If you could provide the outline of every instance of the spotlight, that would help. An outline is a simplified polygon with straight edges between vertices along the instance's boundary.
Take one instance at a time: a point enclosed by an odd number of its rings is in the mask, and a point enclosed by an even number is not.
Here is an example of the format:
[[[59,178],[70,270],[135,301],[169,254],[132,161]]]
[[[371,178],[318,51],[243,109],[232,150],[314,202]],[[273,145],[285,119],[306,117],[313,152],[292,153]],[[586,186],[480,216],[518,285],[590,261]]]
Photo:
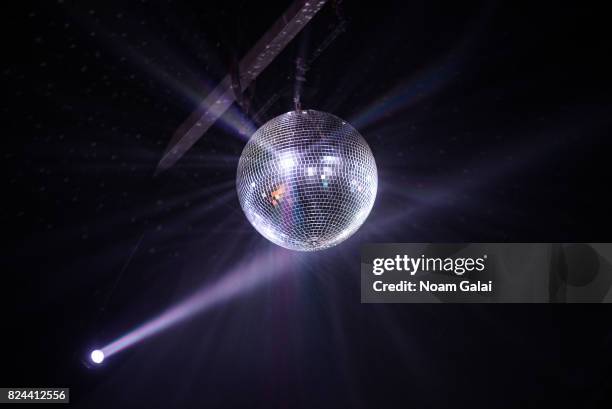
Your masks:
[[[96,349],[91,352],[90,357],[91,361],[96,364],[101,364],[103,361],[105,357],[104,352]]]

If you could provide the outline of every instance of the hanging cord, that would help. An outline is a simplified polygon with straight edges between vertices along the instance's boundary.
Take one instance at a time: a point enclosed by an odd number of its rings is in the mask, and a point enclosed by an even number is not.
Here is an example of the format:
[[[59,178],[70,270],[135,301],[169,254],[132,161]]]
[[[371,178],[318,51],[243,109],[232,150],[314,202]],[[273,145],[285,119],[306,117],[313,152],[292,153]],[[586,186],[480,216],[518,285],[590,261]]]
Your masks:
[[[306,73],[315,61],[331,44],[341,33],[345,32],[348,23],[341,10],[341,1],[335,1],[333,5],[338,21],[337,25],[334,29],[315,50],[310,58],[306,60],[300,55],[296,60],[296,83],[294,89],[294,96],[293,101],[295,109],[301,109],[301,103],[300,98],[302,85],[306,80]],[[272,95],[258,110],[253,117],[253,121],[258,125],[262,123],[265,116],[268,111],[287,91],[287,86],[280,91]]]
[[[296,59],[296,69],[295,82],[294,97],[293,99],[294,103],[294,107],[296,111],[301,110],[301,102],[300,100],[302,87],[306,80],[306,72],[308,69],[304,60],[301,56]]]
[[[300,54],[296,59],[296,69],[294,95],[293,101],[295,110],[301,110],[301,91],[306,80],[306,75],[312,65],[317,59],[334,41],[338,36],[346,31],[347,21],[341,9],[342,0],[333,1],[333,6],[338,20],[337,24],[333,31],[329,33],[323,41],[312,54],[310,58],[306,60],[302,55],[305,54],[305,43],[301,46]]]

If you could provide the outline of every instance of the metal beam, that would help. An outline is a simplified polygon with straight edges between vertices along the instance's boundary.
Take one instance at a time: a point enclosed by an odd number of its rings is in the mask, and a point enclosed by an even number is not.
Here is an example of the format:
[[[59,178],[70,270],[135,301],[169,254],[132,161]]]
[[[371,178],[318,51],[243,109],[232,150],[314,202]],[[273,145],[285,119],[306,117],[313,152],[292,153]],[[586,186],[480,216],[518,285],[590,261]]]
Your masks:
[[[245,90],[250,84],[280,53],[287,45],[305,26],[324,5],[327,0],[296,0],[289,8],[273,25],[243,58],[239,63],[240,83],[241,91]],[[175,164],[202,136],[213,124],[231,105],[235,100],[235,94],[232,88],[232,78],[228,73],[215,89],[213,89],[197,108],[177,130],[174,134],[168,146],[157,167],[156,173],[162,172]]]

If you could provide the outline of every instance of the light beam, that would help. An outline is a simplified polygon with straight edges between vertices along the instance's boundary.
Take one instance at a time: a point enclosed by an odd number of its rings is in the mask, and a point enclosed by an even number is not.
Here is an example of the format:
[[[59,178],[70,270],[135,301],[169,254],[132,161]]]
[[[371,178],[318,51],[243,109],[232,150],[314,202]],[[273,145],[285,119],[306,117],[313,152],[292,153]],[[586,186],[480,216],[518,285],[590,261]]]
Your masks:
[[[249,261],[240,265],[224,275],[216,282],[203,287],[187,298],[163,312],[158,316],[142,324],[103,347],[100,351],[93,351],[91,357],[92,361],[98,363],[94,358],[94,353],[96,353],[95,359],[109,357],[169,328],[199,313],[206,311],[216,305],[255,288],[287,271],[290,260],[295,261],[298,256],[275,246],[267,252],[263,252]]]

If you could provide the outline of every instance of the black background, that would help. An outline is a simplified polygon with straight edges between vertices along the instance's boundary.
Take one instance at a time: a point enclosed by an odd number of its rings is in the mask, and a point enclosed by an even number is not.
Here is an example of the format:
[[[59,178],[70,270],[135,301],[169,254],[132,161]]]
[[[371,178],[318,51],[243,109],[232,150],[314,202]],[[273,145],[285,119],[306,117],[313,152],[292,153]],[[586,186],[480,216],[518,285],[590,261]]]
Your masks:
[[[254,231],[243,216],[232,186],[237,161],[245,141],[228,127],[214,126],[172,170],[153,178],[154,170],[173,132],[206,93],[273,23],[289,3],[264,2],[48,2],[4,5],[2,88],[4,187],[0,205],[5,241],[2,259],[1,387],[47,386],[70,387],[73,404],[82,407],[471,407],[532,407],[555,406],[606,407],[610,399],[612,334],[609,305],[362,305],[359,301],[359,244],[366,242],[609,242],[610,71],[610,35],[607,15],[597,3],[469,1],[390,2],[329,4],[256,81],[252,102],[254,112],[276,93],[282,95],[263,119],[290,110],[298,45],[307,43],[307,56],[334,29],[339,13],[348,21],[347,28],[311,66],[302,99],[304,107],[332,112],[354,124],[372,147],[379,170],[379,194],[370,218],[357,234],[336,248],[297,257],[288,274],[231,300],[108,359],[101,367],[89,368],[85,359],[91,347],[104,345],[240,263],[274,247]]]

